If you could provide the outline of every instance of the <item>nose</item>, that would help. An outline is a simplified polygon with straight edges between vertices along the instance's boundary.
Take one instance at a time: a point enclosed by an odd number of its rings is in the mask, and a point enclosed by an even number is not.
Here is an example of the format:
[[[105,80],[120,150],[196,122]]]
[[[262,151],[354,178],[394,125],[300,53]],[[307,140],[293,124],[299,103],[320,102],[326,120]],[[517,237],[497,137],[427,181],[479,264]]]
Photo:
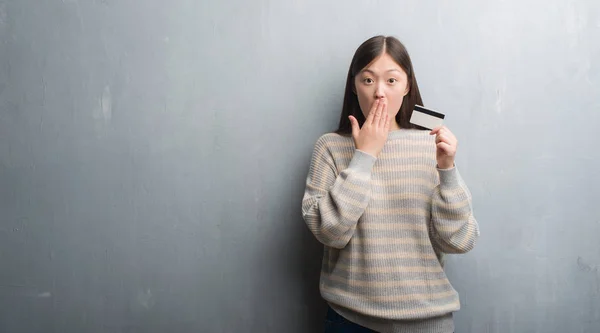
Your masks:
[[[375,91],[375,96],[373,96],[377,99],[381,99],[385,98],[384,89],[383,84],[378,84]]]

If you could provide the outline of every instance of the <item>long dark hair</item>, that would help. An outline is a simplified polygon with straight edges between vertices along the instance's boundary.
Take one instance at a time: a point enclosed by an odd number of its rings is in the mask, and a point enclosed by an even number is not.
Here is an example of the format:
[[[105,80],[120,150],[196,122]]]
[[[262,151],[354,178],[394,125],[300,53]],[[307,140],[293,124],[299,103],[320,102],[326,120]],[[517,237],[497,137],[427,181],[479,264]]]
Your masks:
[[[414,72],[411,59],[405,46],[395,37],[378,35],[370,38],[361,44],[356,51],[351,62],[347,77],[340,121],[336,133],[341,134],[351,134],[352,132],[350,120],[347,118],[351,115],[355,117],[362,128],[365,118],[361,111],[356,93],[355,92],[354,79],[357,74],[377,57],[381,55],[384,51],[393,58],[396,63],[406,72],[408,80],[409,92],[403,99],[402,105],[395,118],[400,128],[408,128],[423,129],[419,126],[414,125],[409,122],[412,111],[416,104],[424,106],[421,97]]]

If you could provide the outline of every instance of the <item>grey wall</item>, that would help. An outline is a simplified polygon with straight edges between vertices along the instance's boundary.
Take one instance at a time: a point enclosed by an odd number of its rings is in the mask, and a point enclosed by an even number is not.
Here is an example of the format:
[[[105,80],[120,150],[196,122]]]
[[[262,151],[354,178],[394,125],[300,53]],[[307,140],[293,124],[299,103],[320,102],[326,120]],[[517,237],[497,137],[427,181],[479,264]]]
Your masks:
[[[460,139],[458,162],[472,193],[483,236],[474,252],[449,258],[448,275],[461,296],[462,310],[456,314],[457,332],[600,332],[600,161],[598,129],[600,122],[600,3],[596,1],[322,1],[60,0],[44,1],[0,0],[0,332],[318,332],[325,310],[317,290],[321,249],[301,220],[300,204],[312,146],[320,134],[334,129],[339,115],[345,75],[354,50],[364,39],[379,33],[395,35],[405,42],[413,58],[425,104],[447,113],[447,124]]]

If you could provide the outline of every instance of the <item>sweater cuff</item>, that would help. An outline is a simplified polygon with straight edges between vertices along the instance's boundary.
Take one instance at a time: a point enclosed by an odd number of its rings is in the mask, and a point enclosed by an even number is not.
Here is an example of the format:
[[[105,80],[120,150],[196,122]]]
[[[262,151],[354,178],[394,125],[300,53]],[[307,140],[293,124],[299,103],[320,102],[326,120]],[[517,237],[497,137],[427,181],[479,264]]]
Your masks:
[[[375,156],[371,155],[360,150],[356,149],[352,159],[347,167],[350,169],[356,170],[360,172],[368,173],[370,174],[375,163],[377,159]]]
[[[451,188],[459,187],[460,186],[459,181],[459,175],[456,166],[451,167],[453,168],[445,169],[438,169],[439,176],[440,180],[440,184],[442,187]]]

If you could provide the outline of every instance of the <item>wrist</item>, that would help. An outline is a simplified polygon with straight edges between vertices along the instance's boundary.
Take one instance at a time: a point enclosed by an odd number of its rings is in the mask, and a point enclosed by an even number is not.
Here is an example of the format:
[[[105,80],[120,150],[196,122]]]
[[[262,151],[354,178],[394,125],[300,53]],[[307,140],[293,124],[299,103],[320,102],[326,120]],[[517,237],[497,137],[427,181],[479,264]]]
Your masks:
[[[371,147],[365,147],[361,145],[362,146],[357,146],[356,149],[371,156],[376,157],[378,156],[378,151],[377,151]]]
[[[455,165],[454,161],[439,161],[437,167],[440,169],[450,169],[454,167]]]
[[[358,151],[362,153],[371,156],[369,157],[377,158],[377,155],[374,153],[370,151],[358,148],[355,150]]]

